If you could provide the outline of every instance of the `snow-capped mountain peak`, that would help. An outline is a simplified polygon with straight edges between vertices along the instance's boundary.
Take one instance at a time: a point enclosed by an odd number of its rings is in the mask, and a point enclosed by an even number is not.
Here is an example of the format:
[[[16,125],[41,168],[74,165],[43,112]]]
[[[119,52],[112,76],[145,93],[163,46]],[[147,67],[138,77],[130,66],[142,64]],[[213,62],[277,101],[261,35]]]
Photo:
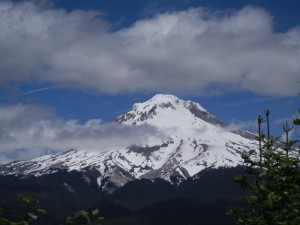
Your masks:
[[[177,97],[173,95],[163,94],[158,94],[154,96],[149,100],[143,103],[138,103],[134,104],[133,111],[140,112],[150,111],[155,107],[163,109],[168,108],[170,108],[174,110],[182,108],[190,109],[191,107],[195,107],[199,110],[204,111],[202,112],[207,112],[200,104],[192,102],[193,101],[187,100],[187,101],[180,99]]]
[[[212,115],[205,109],[199,104],[189,100],[183,100],[173,95],[157,94],[149,100],[143,103],[137,103],[133,105],[133,110],[125,114],[118,117],[115,121],[119,123],[130,125],[137,125],[141,124],[146,123],[157,126],[161,126],[165,127],[167,125],[171,126],[179,124],[179,121],[184,121],[185,125],[188,122],[193,123],[196,119],[200,119],[208,123],[223,127],[225,124]]]
[[[41,175],[61,169],[84,171],[88,168],[99,171],[98,184],[104,190],[107,186],[107,182],[110,182],[109,187],[118,187],[133,179],[145,178],[149,179],[162,178],[175,183],[193,176],[202,170],[209,167],[218,167],[235,166],[241,163],[240,153],[245,150],[255,148],[257,144],[253,137],[254,135],[247,131],[239,132],[232,132],[227,129],[225,124],[210,113],[199,104],[188,100],[182,100],[173,95],[164,95],[160,94],[143,103],[138,103],[134,104],[133,109],[127,113],[118,117],[115,122],[130,126],[137,126],[145,124],[155,127],[164,136],[169,138],[162,139],[159,143],[156,142],[151,144],[129,146],[111,151],[97,153],[93,153],[73,150],[66,153],[44,156],[28,161],[14,162],[4,165],[0,165],[0,175],[15,174],[27,174]]]
[[[152,108],[156,106],[159,108],[171,108],[175,110],[181,107],[182,108],[191,109],[189,108],[195,107],[199,110],[204,111],[202,112],[207,112],[200,104],[193,102],[189,100],[186,101],[179,98],[173,95],[163,94],[158,94],[154,96],[149,100],[143,103],[138,103],[134,105],[134,110],[137,111],[142,111],[146,109]]]

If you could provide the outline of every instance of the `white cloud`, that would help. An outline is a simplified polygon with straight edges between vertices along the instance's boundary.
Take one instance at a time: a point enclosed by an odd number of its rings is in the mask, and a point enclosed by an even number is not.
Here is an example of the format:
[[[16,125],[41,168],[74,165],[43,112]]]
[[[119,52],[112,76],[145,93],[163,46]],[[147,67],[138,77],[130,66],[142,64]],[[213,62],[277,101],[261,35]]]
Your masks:
[[[230,123],[226,128],[227,130],[232,131],[239,131],[240,129],[244,130],[248,130],[253,132],[257,132],[257,125],[258,127],[256,120],[251,120],[249,121],[241,121],[237,122],[237,121]]]
[[[280,141],[284,141],[286,136],[285,132],[283,131],[283,127],[286,123],[287,122],[288,123],[288,127],[293,127],[293,128],[289,133],[289,138],[294,140],[298,140],[299,138],[299,130],[300,132],[299,126],[294,125],[293,122],[294,119],[299,117],[299,113],[297,112],[292,115],[287,117],[277,118],[273,120],[270,120],[270,128],[271,136],[278,137]],[[226,128],[227,130],[232,131],[237,131],[240,129],[248,130],[257,133],[258,131],[258,125],[257,120],[243,121],[239,121],[233,120]],[[264,117],[264,121],[261,128],[263,133],[267,134],[267,127],[266,120]]]
[[[281,118],[276,118],[273,123],[277,125],[281,125],[282,126],[287,122],[289,123],[287,124],[292,124],[294,119],[298,118],[299,116],[299,112],[296,112],[290,116],[288,116]]]
[[[298,140],[299,140],[300,135],[299,137],[300,131],[299,126],[293,124],[293,120],[297,118],[299,118],[299,112],[295,112],[293,115],[286,117],[280,118],[276,118],[273,123],[276,127],[276,125],[280,127],[281,129],[279,130],[283,133],[280,136],[282,141],[285,141],[286,139],[286,134],[283,129],[284,126],[286,126],[290,128],[294,128],[289,132],[289,139]]]
[[[152,142],[161,140],[164,136],[153,127],[145,125],[141,126],[126,126],[114,123],[102,124],[100,119],[92,119],[84,123],[80,123],[75,120],[70,120],[66,121],[60,118],[56,117],[54,113],[48,108],[42,106],[17,104],[19,105],[0,106],[0,141],[1,145],[0,154],[0,163],[13,159],[29,159],[50,152],[55,152],[64,151],[72,148],[89,151],[103,151],[114,150],[120,148],[124,148],[134,144],[138,145],[153,144]]]
[[[199,8],[178,12],[168,12],[151,18],[138,21],[130,27],[115,31],[109,30],[109,24],[102,20],[100,12],[84,11],[77,11],[69,12],[59,9],[39,7],[31,3],[13,3],[6,1],[0,1],[0,57],[0,83],[8,81],[28,81],[52,83],[53,85],[91,89],[106,93],[114,93],[148,91],[178,91],[190,93],[203,93],[210,94],[215,92],[226,91],[249,90],[259,94],[274,96],[294,96],[299,90],[300,29],[296,28],[284,33],[274,33],[272,26],[272,17],[263,9],[247,7],[239,11],[225,12],[215,12]]]

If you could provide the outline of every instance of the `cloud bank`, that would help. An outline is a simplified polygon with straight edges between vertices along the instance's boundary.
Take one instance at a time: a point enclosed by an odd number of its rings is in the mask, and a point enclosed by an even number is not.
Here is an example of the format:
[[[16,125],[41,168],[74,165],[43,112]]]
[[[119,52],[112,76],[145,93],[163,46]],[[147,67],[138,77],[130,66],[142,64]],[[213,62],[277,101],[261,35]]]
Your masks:
[[[294,96],[299,91],[300,51],[300,28],[295,28],[284,33],[274,33],[272,26],[272,17],[264,9],[247,7],[238,11],[224,12],[211,11],[199,8],[176,12],[168,12],[146,19],[138,21],[129,27],[114,31],[110,27],[110,23],[101,19],[101,13],[92,11],[77,11],[67,12],[61,9],[38,7],[33,2],[21,3],[14,3],[7,1],[0,1],[0,74],[0,84],[10,81],[23,81],[47,83],[64,87],[92,89],[102,93],[155,92],[181,92],[186,93],[209,94],[231,91],[248,90],[259,94],[273,96]]]
[[[153,127],[145,125],[141,126],[126,126],[114,123],[109,123],[103,124],[99,119],[92,119],[82,124],[75,120],[70,120],[66,121],[57,117],[51,109],[43,106],[18,104],[19,105],[9,105],[0,107],[0,141],[1,145],[0,152],[0,163],[14,159],[28,159],[48,153],[53,152],[58,152],[68,150],[73,148],[76,149],[90,151],[104,151],[115,150],[119,148],[125,148],[133,144],[140,145],[150,144],[154,142],[159,141],[165,136]]]

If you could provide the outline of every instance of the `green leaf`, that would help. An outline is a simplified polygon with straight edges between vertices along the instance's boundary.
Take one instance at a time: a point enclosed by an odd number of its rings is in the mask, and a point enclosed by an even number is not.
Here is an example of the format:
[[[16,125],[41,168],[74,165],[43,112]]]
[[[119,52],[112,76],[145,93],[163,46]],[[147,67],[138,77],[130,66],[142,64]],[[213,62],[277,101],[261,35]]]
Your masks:
[[[238,176],[234,178],[234,182],[238,184],[242,187],[248,187],[249,183],[248,185],[248,180],[247,176],[243,175],[238,175]]]
[[[38,212],[42,214],[46,214],[46,210],[40,208],[36,210]]]
[[[300,125],[300,119],[298,118],[297,118],[293,120],[293,123],[296,125]]]
[[[9,224],[9,220],[8,220],[4,218],[0,218],[0,225],[5,225]]]
[[[33,197],[29,195],[28,195],[21,194],[17,195],[17,200],[24,203],[28,205],[36,204],[40,202],[39,201]]]
[[[28,218],[31,218],[33,220],[35,220],[39,217],[33,213],[30,212],[26,214],[30,217]]]
[[[83,217],[89,224],[91,221],[91,220],[89,216],[88,212],[87,212],[83,210],[76,212],[75,215],[76,218]]]
[[[249,201],[252,205],[253,204],[257,203],[258,199],[258,197],[256,196],[251,196],[249,197]]]
[[[68,225],[73,225],[74,223],[74,218],[72,217],[67,217],[65,221]]]
[[[101,222],[105,220],[104,219],[103,217],[98,217],[97,220],[97,222]]]
[[[95,216],[97,216],[99,214],[99,210],[97,209],[96,209],[92,211],[92,215]]]

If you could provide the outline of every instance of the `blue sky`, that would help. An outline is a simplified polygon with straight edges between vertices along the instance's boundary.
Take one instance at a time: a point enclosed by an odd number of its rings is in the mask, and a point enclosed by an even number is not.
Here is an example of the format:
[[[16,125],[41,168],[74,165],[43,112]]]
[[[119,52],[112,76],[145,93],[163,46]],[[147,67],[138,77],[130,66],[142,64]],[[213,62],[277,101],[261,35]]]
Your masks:
[[[82,136],[81,144],[85,142],[88,134],[95,128],[100,136],[105,132],[123,144],[123,140],[117,139],[125,130],[118,130],[109,123],[115,118],[131,109],[133,103],[145,101],[158,93],[174,94],[181,98],[194,100],[220,119],[227,123],[246,129],[255,130],[255,118],[267,108],[271,110],[272,127],[276,136],[281,135],[282,124],[296,116],[300,105],[298,93],[300,89],[300,2],[296,0],[266,0],[254,1],[211,0],[207,1],[195,0],[172,1],[168,0],[150,1],[137,0],[103,1],[72,0],[0,1],[0,56],[0,138],[2,145],[0,152],[0,163],[16,159],[26,159],[54,151],[62,151],[75,146],[72,142],[75,137]],[[108,147],[106,142],[99,143],[88,138],[91,145]]]

